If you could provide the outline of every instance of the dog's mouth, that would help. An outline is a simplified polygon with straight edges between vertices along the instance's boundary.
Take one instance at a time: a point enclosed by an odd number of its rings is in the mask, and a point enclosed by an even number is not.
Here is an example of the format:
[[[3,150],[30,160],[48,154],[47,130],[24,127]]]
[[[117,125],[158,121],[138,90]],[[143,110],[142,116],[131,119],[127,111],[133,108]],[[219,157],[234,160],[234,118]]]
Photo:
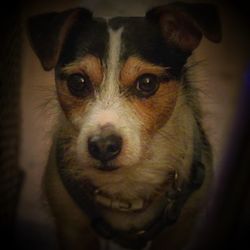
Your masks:
[[[113,171],[119,169],[119,166],[115,165],[114,163],[109,161],[110,162],[99,162],[98,164],[94,165],[95,168],[102,171]]]
[[[145,200],[141,198],[140,198],[129,200],[118,199],[110,196],[107,194],[103,192],[98,189],[95,190],[94,198],[95,204],[104,208],[110,209],[122,212],[139,212],[147,208],[149,204],[149,200]]]
[[[150,196],[146,198],[140,197],[135,198],[131,199],[124,199],[121,197],[117,198],[105,192],[99,188],[95,188],[93,195],[93,200],[97,206],[104,208],[122,212],[141,212],[147,209],[156,199],[160,197],[163,199],[168,199],[168,196],[175,196],[181,192],[181,188],[178,182],[178,171],[171,171],[168,176],[164,183],[162,183],[154,193]]]

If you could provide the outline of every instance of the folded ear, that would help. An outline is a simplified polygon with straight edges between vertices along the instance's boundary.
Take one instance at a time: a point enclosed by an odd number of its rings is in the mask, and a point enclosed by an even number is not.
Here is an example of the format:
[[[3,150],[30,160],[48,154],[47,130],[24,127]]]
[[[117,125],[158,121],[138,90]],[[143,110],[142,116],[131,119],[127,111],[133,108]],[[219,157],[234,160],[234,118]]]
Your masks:
[[[84,22],[86,20],[91,19],[93,13],[83,8],[78,8],[58,13],[55,12],[44,14],[39,15],[32,17],[28,20],[28,36],[32,46],[35,52],[40,60],[42,65],[45,70],[49,70],[54,68],[59,58],[60,53],[66,36],[74,23],[80,20]]]
[[[163,35],[167,43],[171,46],[177,47],[181,49],[186,52],[192,52],[199,44],[203,35],[211,41],[216,43],[221,41],[221,29],[220,20],[215,6],[211,4],[191,4],[179,2],[178,2],[154,8],[146,13],[146,17],[147,19],[157,23],[160,25]]]

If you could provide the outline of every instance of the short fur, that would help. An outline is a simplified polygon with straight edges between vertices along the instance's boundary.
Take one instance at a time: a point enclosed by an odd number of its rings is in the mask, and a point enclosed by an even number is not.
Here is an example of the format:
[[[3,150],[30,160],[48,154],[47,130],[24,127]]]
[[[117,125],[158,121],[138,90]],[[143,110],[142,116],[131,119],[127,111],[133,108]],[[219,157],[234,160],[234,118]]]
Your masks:
[[[75,191],[86,181],[99,192],[106,194],[106,198],[101,196],[103,206],[98,207],[100,214],[112,228],[125,231],[134,230],[142,230],[158,217],[165,205],[163,197],[172,181],[171,177],[173,173],[177,173],[175,183],[179,188],[184,183],[189,182],[193,163],[196,158],[205,166],[205,178],[201,187],[192,193],[182,208],[180,216],[175,224],[168,227],[153,239],[151,249],[180,249],[187,243],[204,201],[205,194],[210,183],[212,158],[209,144],[201,126],[199,106],[196,94],[190,82],[186,80],[185,63],[204,35],[213,42],[218,42],[220,38],[219,22],[216,11],[213,6],[204,4],[191,4],[177,3],[155,8],[147,13],[145,17],[124,18],[120,17],[107,20],[93,17],[88,10],[78,8],[60,13],[52,13],[33,17],[29,23],[30,40],[45,70],[55,68],[56,84],[58,99],[61,108],[57,131],[54,136],[54,141],[50,154],[44,182],[49,203],[55,217],[61,249],[94,249],[99,247],[98,236],[91,227],[91,222],[79,200],[85,191]],[[104,171],[101,162],[93,158],[88,151],[88,140],[90,136],[102,134],[106,127],[111,125],[114,132],[124,138],[120,154],[109,162],[112,171]],[[85,97],[74,96],[68,86],[69,75],[82,74],[87,75],[91,84]],[[137,88],[138,78],[145,74],[155,75],[160,83],[155,93],[145,97]],[[148,202],[147,207],[136,212],[126,212],[104,205],[110,202],[121,204],[122,201],[139,204]],[[208,21],[205,17],[208,14],[212,19]],[[58,156],[58,146],[62,153]],[[74,185],[76,189],[72,189],[70,185]]]

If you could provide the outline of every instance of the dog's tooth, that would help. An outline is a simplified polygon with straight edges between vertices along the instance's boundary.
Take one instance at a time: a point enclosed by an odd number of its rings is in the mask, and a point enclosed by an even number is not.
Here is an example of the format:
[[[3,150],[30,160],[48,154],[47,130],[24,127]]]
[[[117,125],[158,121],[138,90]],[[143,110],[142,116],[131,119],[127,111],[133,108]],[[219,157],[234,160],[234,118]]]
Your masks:
[[[101,195],[96,195],[95,198],[96,202],[101,204],[107,207],[111,207],[112,203],[112,201],[108,198]]]
[[[175,172],[173,186],[173,188],[178,192],[180,193],[182,191],[180,187],[179,186],[179,182],[178,184],[179,179],[178,181],[179,177],[179,174],[176,170]]]
[[[175,170],[174,181],[177,181],[179,177],[177,170],[176,172]]]
[[[119,204],[119,209],[122,211],[126,211],[124,212],[129,211],[130,211],[131,207],[131,204],[127,202],[120,201]]]
[[[135,199],[137,200],[133,200],[131,205],[131,209],[134,210],[139,210],[143,208],[144,204],[143,200],[141,199]]]
[[[136,235],[140,236],[144,234],[145,234],[146,230],[141,230],[137,232]]]

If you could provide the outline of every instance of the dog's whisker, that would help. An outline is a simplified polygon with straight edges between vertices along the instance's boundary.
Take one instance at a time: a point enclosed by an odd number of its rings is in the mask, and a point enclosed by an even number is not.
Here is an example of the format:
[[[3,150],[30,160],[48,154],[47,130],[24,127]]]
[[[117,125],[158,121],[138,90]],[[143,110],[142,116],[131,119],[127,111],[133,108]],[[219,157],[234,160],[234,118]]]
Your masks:
[[[184,72],[184,74],[197,68],[197,67],[201,67],[207,64],[207,60],[206,59],[202,59],[200,60],[189,62],[185,65],[183,70]]]

